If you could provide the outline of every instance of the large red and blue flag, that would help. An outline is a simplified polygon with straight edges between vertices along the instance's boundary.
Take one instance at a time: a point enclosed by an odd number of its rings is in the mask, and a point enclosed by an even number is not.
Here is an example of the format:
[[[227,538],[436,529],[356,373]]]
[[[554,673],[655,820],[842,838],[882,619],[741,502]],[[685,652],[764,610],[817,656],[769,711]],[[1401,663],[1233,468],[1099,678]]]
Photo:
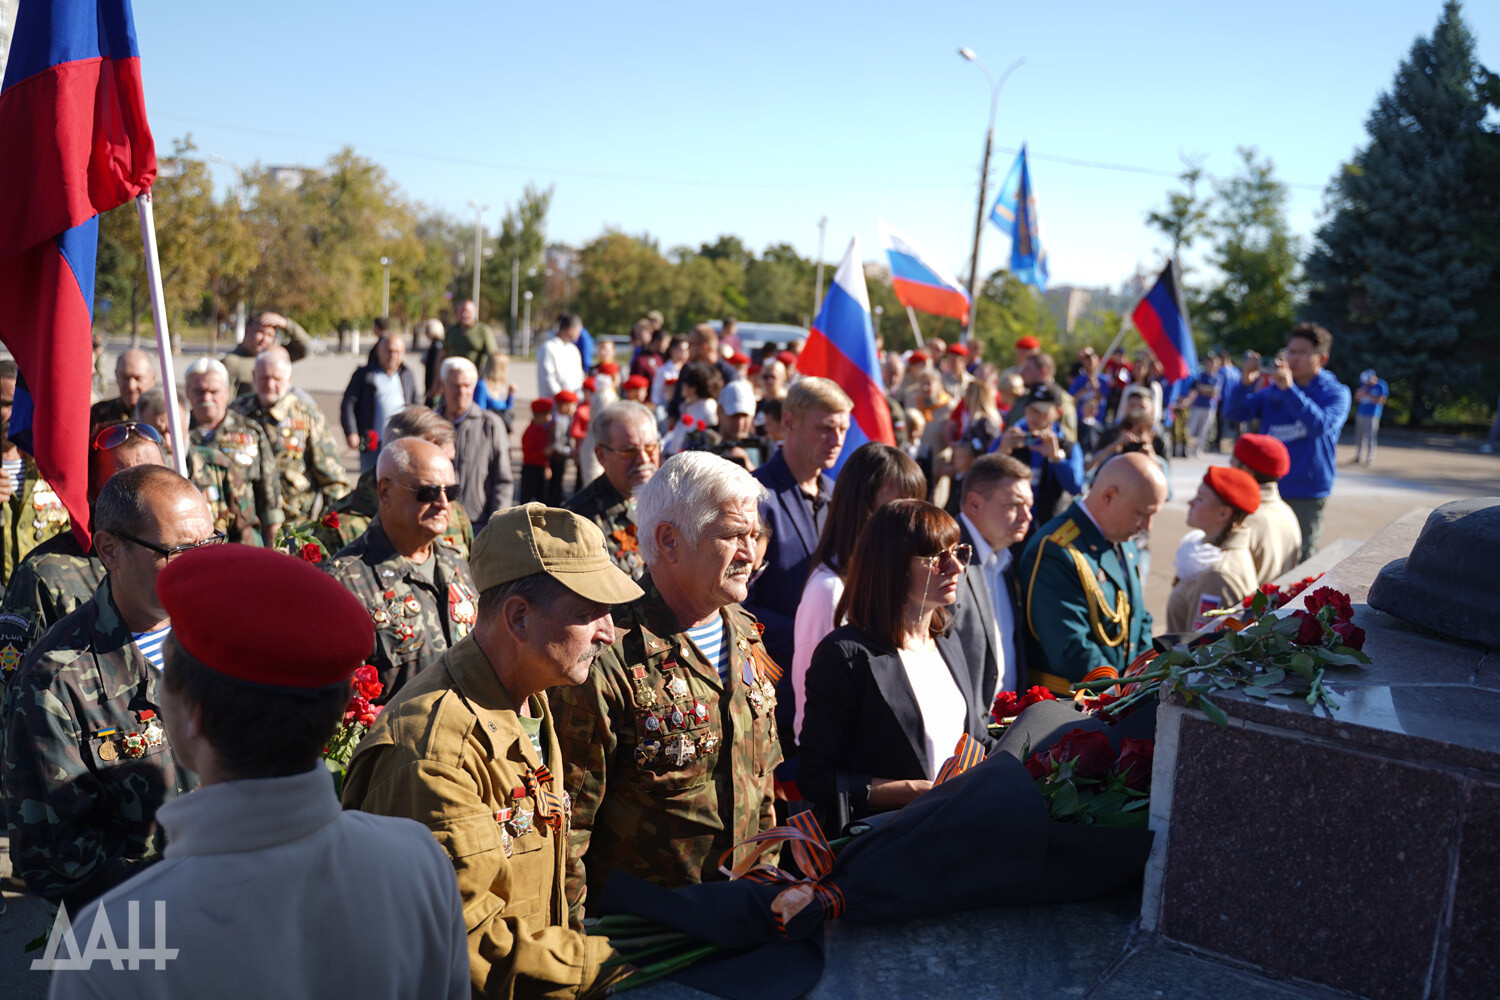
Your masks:
[[[797,364],[801,375],[825,377],[835,382],[849,395],[854,405],[850,426],[835,472],[855,449],[872,440],[893,445],[895,441],[890,413],[881,379],[870,308],[857,238],[855,236],[836,272]]]
[[[1136,306],[1131,315],[1132,320],[1144,340],[1162,365],[1165,376],[1170,383],[1197,374],[1199,364],[1175,259],[1169,261],[1151,289]]]
[[[882,220],[878,221],[880,239],[890,262],[893,289],[897,299],[904,307],[940,316],[949,317],[967,324],[970,305],[969,296],[957,279],[932,256]]]
[[[90,537],[87,497],[88,415],[92,369],[92,316],[99,215],[148,190],[156,174],[155,150],[146,115],[138,52],[128,0],[0,0],[0,55],[0,131],[6,150],[0,157],[0,337],[15,358],[27,388],[17,392],[10,430],[33,454],[42,473],[68,508],[75,533],[85,545]]]

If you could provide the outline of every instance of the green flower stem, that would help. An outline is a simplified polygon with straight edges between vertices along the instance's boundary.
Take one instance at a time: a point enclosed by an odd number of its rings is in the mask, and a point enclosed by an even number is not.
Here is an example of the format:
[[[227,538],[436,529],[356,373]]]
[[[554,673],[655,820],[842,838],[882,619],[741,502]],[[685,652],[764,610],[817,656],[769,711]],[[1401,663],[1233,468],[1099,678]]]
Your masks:
[[[639,950],[627,955],[622,953],[601,963],[601,968],[609,968],[625,964],[636,964],[643,958],[672,950],[678,942],[668,942]],[[683,940],[690,940],[685,934]]]
[[[706,944],[700,947],[692,949],[678,956],[639,968],[614,989],[616,993],[642,986],[688,967],[709,956],[722,950],[719,945]]]

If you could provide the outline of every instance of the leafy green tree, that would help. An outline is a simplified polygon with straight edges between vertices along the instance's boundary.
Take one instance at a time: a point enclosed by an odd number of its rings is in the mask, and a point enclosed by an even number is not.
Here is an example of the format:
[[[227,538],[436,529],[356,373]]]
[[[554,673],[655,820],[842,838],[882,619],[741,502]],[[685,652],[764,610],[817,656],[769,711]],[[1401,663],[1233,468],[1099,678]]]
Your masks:
[[[1419,424],[1440,402],[1468,396],[1493,396],[1493,365],[1472,363],[1495,358],[1494,313],[1479,313],[1477,304],[1495,301],[1490,285],[1496,262],[1496,162],[1493,132],[1485,126],[1487,100],[1495,100],[1493,77],[1475,60],[1473,39],[1456,0],[1448,0],[1431,37],[1418,39],[1398,68],[1391,89],[1380,96],[1365,125],[1370,142],[1330,185],[1326,195],[1331,218],[1320,230],[1306,267],[1311,285],[1307,314],[1329,326],[1353,368],[1373,365],[1390,383],[1394,395],[1407,397],[1409,422]]]
[[[744,291],[746,301],[741,318],[762,322],[802,324],[810,315],[815,283],[813,262],[800,256],[790,244],[782,243],[768,246],[758,258],[752,259],[745,265]]]
[[[1276,178],[1271,160],[1258,161],[1255,149],[1242,147],[1238,151],[1242,161],[1241,173],[1215,182],[1216,213],[1209,227],[1213,242],[1206,259],[1218,274],[1210,281],[1194,323],[1210,342],[1219,342],[1235,349],[1253,349],[1264,352],[1278,350],[1295,318],[1299,283],[1298,246],[1286,220],[1287,186]]]
[[[608,334],[628,332],[635,322],[650,310],[671,303],[674,283],[671,264],[649,236],[633,237],[611,228],[583,247],[579,254],[580,273],[574,287],[572,303],[592,332]],[[681,330],[675,315],[668,317],[669,327]]]
[[[517,327],[520,321],[520,295],[529,290],[537,297],[543,292],[546,280],[544,258],[546,243],[546,222],[554,194],[553,186],[542,189],[528,183],[516,204],[507,206],[497,235],[491,240],[486,236],[486,243],[494,248],[493,256],[486,258],[481,273],[481,308],[485,316],[498,319],[505,328],[509,328],[513,268],[519,263],[517,287]],[[472,227],[469,231],[468,253],[472,255]]]
[[[1186,161],[1184,170],[1178,177],[1183,189],[1168,192],[1166,207],[1148,212],[1146,221],[1149,226],[1161,232],[1171,242],[1169,256],[1180,260],[1181,251],[1189,249],[1199,237],[1207,233],[1210,216],[1210,199],[1197,191],[1203,176],[1202,167],[1196,162]]]
[[[1054,316],[1034,287],[1018,280],[1008,269],[1001,268],[991,273],[981,288],[975,327],[976,334],[985,344],[984,356],[1004,368],[1010,365],[1014,357],[1014,342],[1024,336],[1036,336],[1044,348],[1056,356],[1060,335],[1060,329]]]

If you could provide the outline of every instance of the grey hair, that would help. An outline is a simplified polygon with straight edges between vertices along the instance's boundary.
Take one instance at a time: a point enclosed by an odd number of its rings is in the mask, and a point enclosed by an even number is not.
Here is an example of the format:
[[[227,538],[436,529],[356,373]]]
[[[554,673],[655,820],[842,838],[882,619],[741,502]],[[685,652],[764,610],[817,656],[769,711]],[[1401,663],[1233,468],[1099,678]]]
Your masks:
[[[290,372],[291,362],[289,352],[283,347],[277,345],[269,348],[257,355],[254,364],[255,369],[285,366]]]
[[[744,467],[704,451],[684,451],[667,460],[648,482],[636,491],[638,539],[642,557],[648,565],[655,565],[660,556],[655,537],[656,527],[669,522],[683,535],[688,544],[697,544],[708,526],[726,510],[761,503],[769,494]]]
[[[140,421],[144,420],[147,414],[165,414],[167,410],[165,391],[160,387],[155,387],[142,393],[137,402],[135,409],[135,420]]]
[[[627,425],[633,422],[643,424],[650,428],[652,440],[658,439],[655,418],[650,409],[639,403],[629,400],[620,400],[606,406],[593,417],[592,426],[596,442],[607,444],[611,437],[613,427],[618,424]]]
[[[447,357],[442,363],[439,370],[439,378],[445,382],[453,371],[466,372],[477,381],[479,376],[476,366],[465,357]]]
[[[445,332],[443,324],[441,320],[434,318],[430,318],[419,324],[419,330],[432,339],[441,338]]]
[[[229,378],[227,368],[215,358],[203,357],[195,360],[185,368],[185,377],[189,378],[196,375],[216,374],[224,379],[227,385]]]

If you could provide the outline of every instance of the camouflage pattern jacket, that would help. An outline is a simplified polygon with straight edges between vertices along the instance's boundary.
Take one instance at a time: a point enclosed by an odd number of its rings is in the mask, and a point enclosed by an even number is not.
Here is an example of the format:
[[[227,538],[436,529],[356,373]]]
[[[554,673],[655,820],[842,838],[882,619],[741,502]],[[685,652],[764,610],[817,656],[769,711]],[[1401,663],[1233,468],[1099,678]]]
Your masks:
[[[243,345],[237,345],[235,349],[220,358],[228,373],[230,391],[237,396],[254,392],[253,370],[256,355],[242,350]],[[313,345],[312,336],[300,325],[289,318],[284,329],[285,337],[278,336],[278,341],[286,348],[290,361],[295,363],[308,355]]]
[[[71,527],[70,518],[58,495],[41,476],[32,457],[24,455],[22,488],[0,507],[0,544],[4,551],[2,582],[8,582],[17,565],[39,544]]]
[[[54,536],[36,547],[15,569],[0,605],[0,664],[5,659],[4,646],[16,645],[22,655],[55,624],[90,600],[105,576],[104,565],[92,551],[85,553],[70,530]],[[24,621],[25,625],[18,625],[13,619]]]
[[[232,460],[217,449],[207,446],[189,446],[187,450],[188,462],[188,477],[203,493],[208,503],[216,531],[224,532],[230,542],[239,542],[261,546],[260,521],[256,514],[254,492]]]
[[[231,404],[231,409],[260,425],[269,439],[279,474],[281,507],[285,520],[301,520],[310,516],[320,496],[325,506],[349,491],[344,470],[325,418],[317,407],[305,401],[294,391],[288,391],[279,401],[267,408],[254,393],[241,396]]]
[[[477,615],[478,595],[466,563],[454,546],[438,541],[432,546],[436,563],[430,584],[410,561],[396,552],[377,518],[366,532],[323,566],[327,573],[352,592],[370,612],[376,631],[376,646],[366,662],[376,667],[385,687],[379,702],[387,701],[408,681],[470,632]]]
[[[729,629],[730,666],[727,681],[698,652],[646,574],[642,599],[612,609],[618,641],[598,659],[583,685],[549,689],[564,759],[566,787],[572,798],[572,835],[568,879],[569,906],[580,912],[590,885],[596,890],[616,867],[668,888],[720,878],[717,868],[722,853],[775,824],[773,770],[782,758],[776,727],[774,686],[755,619],[736,604],[720,611]],[[762,857],[775,864],[774,850]]]
[[[326,512],[322,518],[284,525],[276,546],[292,555],[300,555],[300,549],[290,538],[292,533],[308,532],[330,556],[337,554],[365,532],[379,510],[375,469],[362,472],[352,490],[331,504],[331,520]],[[461,504],[451,503],[449,509],[449,526],[442,538],[456,548],[461,558],[467,560],[473,537],[473,526]]]
[[[32,891],[49,900],[66,902],[72,911],[133,875],[159,856],[163,845],[154,816],[163,802],[196,787],[196,777],[178,765],[157,714],[159,674],[141,654],[114,605],[106,579],[87,603],[57,625],[27,656],[4,700],[5,748],[0,771],[13,866]]]
[[[273,541],[276,527],[283,521],[280,481],[275,455],[265,431],[259,425],[230,409],[218,427],[211,430],[194,426],[190,431],[190,444],[207,446],[218,450],[232,461],[253,490],[255,513],[260,523],[264,541],[268,546]]]
[[[645,575],[646,569],[639,550],[634,503],[622,496],[605,475],[601,474],[572,497],[564,506],[568,509],[594,522],[604,534],[606,552],[619,569],[638,581]]]

